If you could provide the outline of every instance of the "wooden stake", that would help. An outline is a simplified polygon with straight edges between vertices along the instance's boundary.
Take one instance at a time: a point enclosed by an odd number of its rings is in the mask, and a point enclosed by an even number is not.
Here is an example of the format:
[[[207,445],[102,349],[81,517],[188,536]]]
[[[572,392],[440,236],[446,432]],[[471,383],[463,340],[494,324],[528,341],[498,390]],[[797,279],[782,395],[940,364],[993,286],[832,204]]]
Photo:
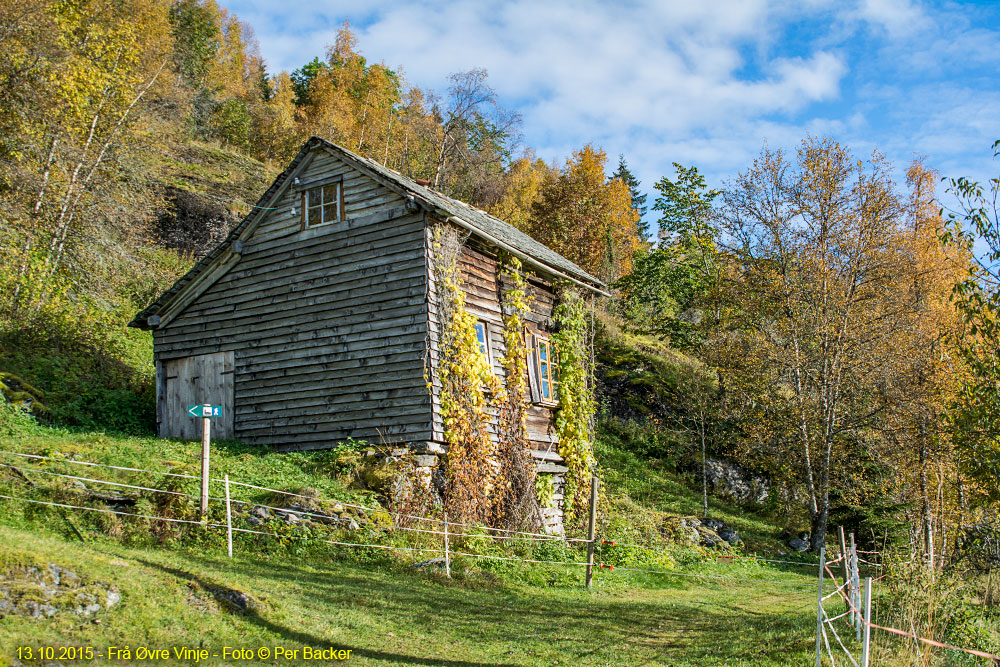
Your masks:
[[[864,625],[863,636],[862,667],[869,667],[870,661],[870,631],[872,582],[872,578],[868,577],[865,581],[864,604],[863,610],[864,614],[863,621]]]
[[[208,510],[209,466],[209,460],[211,421],[209,417],[203,417],[202,451],[201,472],[201,486],[200,509],[202,517],[207,516]],[[203,408],[208,410],[210,415],[211,407],[207,405]]]
[[[230,489],[229,485],[228,474],[224,474],[225,490],[226,511],[227,531],[227,539],[228,557],[233,558],[232,535],[231,506],[230,501]]]
[[[843,526],[838,526],[838,533],[840,550],[842,557],[841,566],[842,564],[843,579],[845,583],[850,581],[850,576],[849,557],[846,544],[845,532]],[[849,599],[845,599],[845,611],[850,611],[850,606]]]
[[[851,598],[854,609],[851,615],[856,632],[856,640],[861,642],[862,621],[861,602],[860,579],[858,564],[858,558],[854,533],[850,533],[851,565]]]
[[[444,514],[444,535],[445,557],[445,565],[446,575],[450,580],[450,567],[449,544],[448,517],[447,511]]]
[[[597,501],[599,481],[595,474],[591,481],[590,512],[588,526],[588,544],[587,548],[586,585],[587,590],[591,588],[593,568],[596,526],[597,506]]]
[[[816,644],[815,650],[816,658],[816,667],[821,667],[821,658],[822,660],[821,648],[823,616],[823,583],[825,563],[825,547],[821,547],[819,554],[819,569],[818,582],[817,609]]]

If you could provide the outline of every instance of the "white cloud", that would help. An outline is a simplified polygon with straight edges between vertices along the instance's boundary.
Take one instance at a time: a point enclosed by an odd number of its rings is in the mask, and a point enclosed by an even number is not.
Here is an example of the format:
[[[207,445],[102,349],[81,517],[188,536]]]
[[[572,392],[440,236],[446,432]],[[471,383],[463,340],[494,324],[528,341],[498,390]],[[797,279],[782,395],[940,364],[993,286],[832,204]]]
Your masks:
[[[891,40],[911,36],[931,26],[932,22],[920,6],[915,5],[911,0],[862,0],[856,13],[859,18],[874,26],[884,29]]]
[[[443,89],[450,73],[484,66],[503,101],[523,113],[525,139],[541,158],[558,161],[588,142],[606,148],[611,162],[622,152],[647,186],[671,170],[672,161],[697,165],[717,183],[747,166],[766,139],[771,146],[793,149],[805,134],[828,134],[850,144],[860,156],[880,145],[897,164],[909,161],[914,151],[925,153],[944,171],[988,152],[991,132],[1000,136],[994,95],[984,95],[981,80],[990,80],[1000,55],[1000,33],[960,6],[928,6],[917,0],[722,0],[706,3],[684,0],[631,0],[623,3],[516,0],[495,4],[472,0],[438,3],[391,0],[376,5],[358,0],[289,3],[272,0],[234,0],[226,4],[254,26],[271,70],[292,69],[325,52],[342,20],[350,18],[364,56],[392,67],[403,66],[407,79],[423,88]]]

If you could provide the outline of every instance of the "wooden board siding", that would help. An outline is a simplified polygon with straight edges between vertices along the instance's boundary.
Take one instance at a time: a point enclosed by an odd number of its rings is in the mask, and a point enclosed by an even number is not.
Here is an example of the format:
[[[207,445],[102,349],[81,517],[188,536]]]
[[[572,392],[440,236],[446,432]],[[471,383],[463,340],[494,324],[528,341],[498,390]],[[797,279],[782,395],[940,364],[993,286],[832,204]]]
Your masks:
[[[187,411],[188,405],[205,404],[221,406],[221,416],[212,418],[211,434],[214,439],[230,439],[234,434],[233,394],[234,384],[233,380],[234,358],[233,352],[220,352],[168,360],[163,363],[162,372],[164,409],[159,423],[158,434],[162,437],[189,439],[200,439],[202,431],[202,419],[192,417]]]
[[[501,377],[505,375],[501,360],[506,351],[500,302],[501,291],[510,288],[497,276],[498,263],[488,246],[471,241],[464,246],[459,262],[467,310],[487,325],[494,372]],[[550,285],[542,280],[535,278],[529,281],[528,292],[532,297],[531,308],[525,319],[529,332],[548,335],[551,328],[551,319],[555,298]],[[533,449],[556,452],[553,409],[545,406],[532,404],[527,415],[529,441]],[[433,306],[436,293],[431,272],[430,233],[428,228],[427,248],[430,288],[430,329],[436,333],[437,326]],[[434,391],[434,440],[441,443],[444,439],[443,426],[440,416],[438,398],[440,386],[435,382]],[[431,346],[431,364],[437,364],[437,349]]]
[[[155,353],[158,369],[170,359],[226,351],[234,353],[234,385],[235,437],[243,441],[289,448],[328,447],[348,437],[409,443],[425,442],[431,438],[431,408],[423,374],[427,334],[427,274],[424,252],[425,219],[423,213],[408,213],[403,198],[323,150],[318,148],[306,158],[296,175],[303,182],[342,176],[345,221],[301,229],[301,195],[291,183],[245,244],[239,262],[165,327],[154,331]]]

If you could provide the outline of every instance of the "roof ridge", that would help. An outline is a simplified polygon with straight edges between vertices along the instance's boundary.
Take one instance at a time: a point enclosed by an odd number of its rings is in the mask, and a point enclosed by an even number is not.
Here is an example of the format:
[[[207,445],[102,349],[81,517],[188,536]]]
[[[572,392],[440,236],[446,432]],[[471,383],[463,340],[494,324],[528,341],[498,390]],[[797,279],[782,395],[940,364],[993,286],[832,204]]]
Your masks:
[[[222,242],[208,253],[151,304],[136,315],[128,326],[150,329],[147,319],[152,316],[199,275],[209,263],[217,258],[232,241],[236,239],[257,216],[265,215],[263,205],[283,186],[290,173],[297,168],[309,151],[318,146],[329,148],[346,159],[394,183],[399,188],[419,197],[426,205],[462,220],[492,241],[499,241],[517,250],[557,274],[568,275],[593,289],[605,287],[603,282],[571,261],[512,225],[482,209],[419,184],[415,180],[372,159],[360,155],[314,134],[306,141],[284,171],[279,174],[250,211]]]

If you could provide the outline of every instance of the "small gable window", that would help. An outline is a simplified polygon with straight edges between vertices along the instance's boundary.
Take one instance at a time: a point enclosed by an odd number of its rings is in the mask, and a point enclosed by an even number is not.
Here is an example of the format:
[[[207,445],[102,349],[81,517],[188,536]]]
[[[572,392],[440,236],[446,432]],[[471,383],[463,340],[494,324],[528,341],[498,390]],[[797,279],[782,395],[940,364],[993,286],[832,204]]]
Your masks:
[[[485,322],[480,320],[475,323],[475,331],[480,352],[487,363],[491,365],[490,351],[489,346],[489,338],[487,326]]]
[[[309,188],[303,191],[303,227],[308,228],[340,221],[342,217],[342,182],[333,182]]]

